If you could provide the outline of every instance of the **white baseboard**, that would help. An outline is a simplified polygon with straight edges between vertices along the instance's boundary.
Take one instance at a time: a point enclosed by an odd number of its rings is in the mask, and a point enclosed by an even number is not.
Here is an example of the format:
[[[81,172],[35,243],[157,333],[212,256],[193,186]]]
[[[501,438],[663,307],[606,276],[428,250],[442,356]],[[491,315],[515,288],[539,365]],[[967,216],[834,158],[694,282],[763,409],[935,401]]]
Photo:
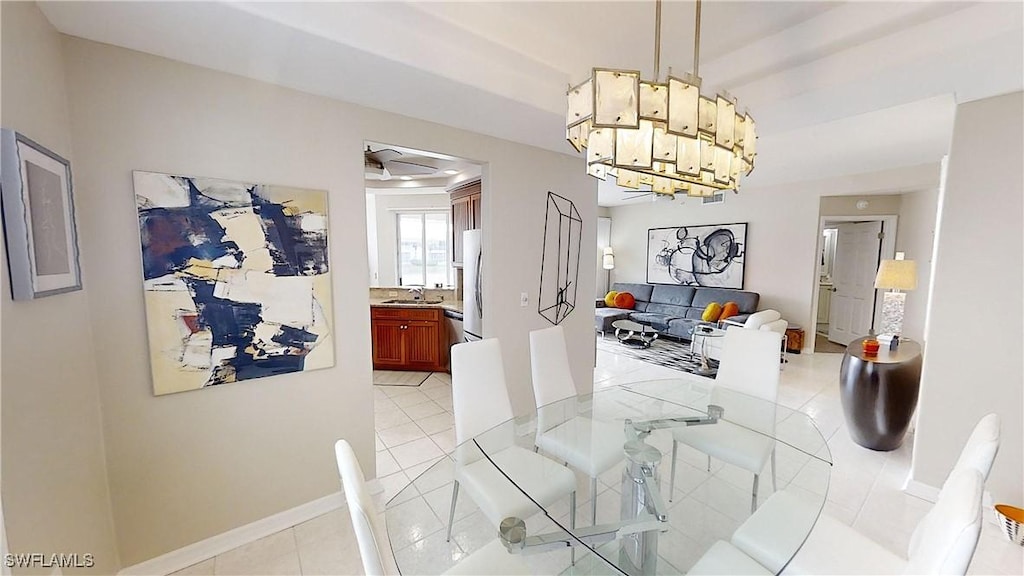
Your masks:
[[[908,478],[905,483],[903,491],[910,495],[933,503],[937,501],[941,489],[922,482]]]
[[[281,512],[189,545],[135,565],[124,568],[118,572],[118,576],[152,575],[163,576],[188,567],[243,545],[268,536],[342,507],[345,502],[344,494],[340,491]]]

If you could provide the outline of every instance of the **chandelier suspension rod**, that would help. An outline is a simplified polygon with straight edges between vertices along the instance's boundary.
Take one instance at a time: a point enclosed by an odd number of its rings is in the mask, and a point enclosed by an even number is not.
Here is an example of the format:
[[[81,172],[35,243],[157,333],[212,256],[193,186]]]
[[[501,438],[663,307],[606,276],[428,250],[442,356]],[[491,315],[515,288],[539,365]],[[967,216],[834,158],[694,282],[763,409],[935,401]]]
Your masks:
[[[654,59],[654,81],[656,82],[660,81],[660,64],[661,26],[662,0],[656,0],[655,44]]]
[[[700,42],[701,20],[701,0],[696,0],[696,7],[695,14],[696,14],[694,50],[694,58],[693,75],[699,77],[699,62]]]

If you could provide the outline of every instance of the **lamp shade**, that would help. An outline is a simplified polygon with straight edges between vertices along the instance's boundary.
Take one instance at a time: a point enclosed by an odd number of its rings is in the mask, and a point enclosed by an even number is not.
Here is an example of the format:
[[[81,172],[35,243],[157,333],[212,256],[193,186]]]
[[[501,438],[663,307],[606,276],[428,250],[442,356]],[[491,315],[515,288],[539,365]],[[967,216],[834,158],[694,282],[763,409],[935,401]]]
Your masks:
[[[914,290],[917,285],[916,263],[912,260],[882,260],[877,273],[874,287],[884,289],[909,290]]]
[[[609,270],[614,269],[614,255],[612,247],[604,247],[603,258],[603,269]]]

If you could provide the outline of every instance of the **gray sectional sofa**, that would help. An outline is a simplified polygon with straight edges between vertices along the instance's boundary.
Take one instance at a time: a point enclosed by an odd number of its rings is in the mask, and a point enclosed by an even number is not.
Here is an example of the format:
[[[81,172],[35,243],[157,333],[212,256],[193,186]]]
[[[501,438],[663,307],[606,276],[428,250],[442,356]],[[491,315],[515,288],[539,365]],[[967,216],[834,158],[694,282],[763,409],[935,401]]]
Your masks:
[[[604,307],[601,302],[596,309],[595,328],[602,333],[613,331],[612,323],[621,319],[628,319],[651,326],[660,333],[690,341],[694,327],[700,322],[704,310],[709,303],[716,302],[723,305],[727,302],[736,302],[741,314],[729,318],[740,323],[757,310],[759,293],[731,289],[626,283],[614,283],[612,290],[632,293],[637,303],[633,310]]]

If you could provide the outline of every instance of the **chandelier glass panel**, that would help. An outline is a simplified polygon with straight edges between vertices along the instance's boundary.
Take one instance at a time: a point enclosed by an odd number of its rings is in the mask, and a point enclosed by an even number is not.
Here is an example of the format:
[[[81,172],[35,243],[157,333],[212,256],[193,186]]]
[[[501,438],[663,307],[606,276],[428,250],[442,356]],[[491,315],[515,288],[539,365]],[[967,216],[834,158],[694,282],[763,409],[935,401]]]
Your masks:
[[[614,178],[619,186],[634,189],[648,187],[656,194],[673,196],[678,192],[691,196],[710,196],[720,190],[738,190],[740,179],[753,170],[756,153],[756,124],[750,114],[737,112],[736,101],[725,92],[712,97],[700,95],[699,58],[701,1],[697,0],[693,73],[677,77],[669,74],[665,83],[659,80],[661,0],[656,1],[654,81],[641,80],[641,71],[594,68],[591,77],[567,92],[567,140],[579,152],[586,150],[587,172],[600,179]]]

